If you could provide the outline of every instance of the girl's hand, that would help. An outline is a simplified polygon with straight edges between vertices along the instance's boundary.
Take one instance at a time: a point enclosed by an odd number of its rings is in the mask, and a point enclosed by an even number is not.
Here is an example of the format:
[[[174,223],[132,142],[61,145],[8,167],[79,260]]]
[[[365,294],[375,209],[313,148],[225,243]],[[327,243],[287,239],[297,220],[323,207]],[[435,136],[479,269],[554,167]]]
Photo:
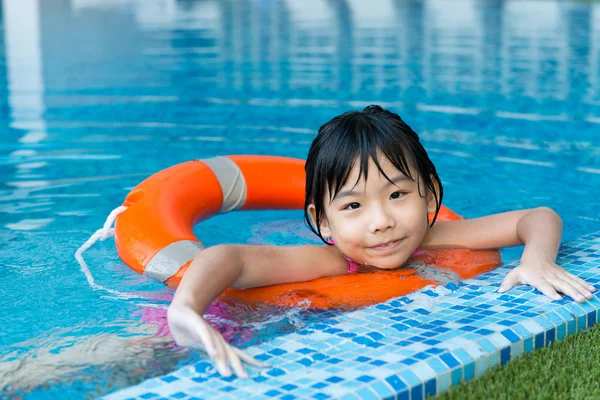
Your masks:
[[[508,273],[497,292],[505,292],[509,290],[517,283],[529,285],[537,289],[547,296],[555,300],[561,300],[562,298],[557,291],[569,296],[578,302],[584,302],[586,298],[588,299],[592,298],[592,294],[596,289],[577,276],[573,275],[557,265],[553,262],[535,260],[537,261],[525,261]]]
[[[176,343],[181,346],[194,348],[203,347],[214,362],[216,367],[220,374],[226,377],[231,375],[231,366],[237,376],[243,378],[249,378],[242,364],[242,360],[252,365],[263,367],[269,366],[255,359],[241,350],[228,344],[219,332],[218,332],[201,316],[189,306],[175,305],[171,305],[168,310],[168,322],[171,333],[174,338]]]

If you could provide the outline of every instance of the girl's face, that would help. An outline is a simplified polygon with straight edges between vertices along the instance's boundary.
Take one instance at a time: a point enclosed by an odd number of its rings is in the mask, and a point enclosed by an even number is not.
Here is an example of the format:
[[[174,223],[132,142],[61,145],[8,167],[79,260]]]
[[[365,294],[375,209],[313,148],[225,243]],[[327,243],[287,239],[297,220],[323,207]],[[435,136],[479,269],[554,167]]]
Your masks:
[[[383,155],[377,158],[381,168],[393,183],[389,181],[379,171],[373,160],[369,160],[367,180],[359,176],[359,166],[357,161],[351,171],[348,179],[331,202],[327,192],[324,204],[325,215],[321,222],[320,229],[323,237],[333,239],[338,250],[346,257],[360,264],[386,269],[393,269],[403,265],[423,240],[428,229],[427,212],[435,212],[436,206],[434,195],[428,192],[422,183],[419,191],[418,184],[402,173]],[[417,176],[414,166],[410,165],[411,176]],[[314,206],[308,209],[314,219]],[[421,197],[420,193],[426,193],[426,198]]]

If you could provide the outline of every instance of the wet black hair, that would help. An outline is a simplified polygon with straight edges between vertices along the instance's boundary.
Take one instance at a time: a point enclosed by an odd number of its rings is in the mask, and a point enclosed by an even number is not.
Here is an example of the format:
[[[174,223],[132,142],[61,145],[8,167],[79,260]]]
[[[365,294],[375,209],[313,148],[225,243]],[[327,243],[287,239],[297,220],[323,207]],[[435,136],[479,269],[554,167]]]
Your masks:
[[[370,105],[362,111],[350,111],[338,116],[321,126],[310,148],[305,166],[306,176],[306,193],[304,209],[305,224],[327,244],[320,231],[320,223],[324,215],[324,195],[329,192],[331,202],[346,182],[357,159],[360,164],[359,177],[367,180],[369,159],[373,160],[379,171],[386,179],[391,180],[383,171],[377,160],[378,153],[383,155],[400,171],[418,184],[420,178],[436,200],[436,211],[430,226],[435,223],[443,199],[443,188],[435,167],[419,140],[418,135],[396,114],[384,109],[377,105]],[[312,221],[308,213],[308,207],[313,203],[316,210],[316,221]],[[410,176],[408,157],[418,173],[417,177]],[[419,184],[419,193],[423,198],[426,194],[421,193]]]

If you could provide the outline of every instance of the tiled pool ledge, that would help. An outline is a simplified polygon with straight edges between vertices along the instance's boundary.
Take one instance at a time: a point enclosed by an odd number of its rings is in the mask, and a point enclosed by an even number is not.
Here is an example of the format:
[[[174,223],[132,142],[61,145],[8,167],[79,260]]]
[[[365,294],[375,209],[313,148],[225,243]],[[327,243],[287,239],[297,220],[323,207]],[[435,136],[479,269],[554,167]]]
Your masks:
[[[491,367],[505,364],[512,359],[594,325],[600,316],[600,302],[598,293],[592,300],[580,304],[566,298],[561,301],[552,301],[529,287],[519,287],[504,294],[495,292],[504,276],[514,265],[500,268],[464,282],[422,291],[381,304],[332,318],[303,330],[245,350],[257,358],[268,361],[273,367],[265,370],[251,369],[251,379],[222,378],[217,376],[206,362],[183,368],[166,376],[146,381],[139,385],[108,395],[106,399],[196,399],[242,398],[247,399],[294,399],[299,398],[332,399],[419,399],[445,391],[451,386],[478,377]],[[567,243],[561,247],[558,264],[597,286],[600,281],[600,231]]]

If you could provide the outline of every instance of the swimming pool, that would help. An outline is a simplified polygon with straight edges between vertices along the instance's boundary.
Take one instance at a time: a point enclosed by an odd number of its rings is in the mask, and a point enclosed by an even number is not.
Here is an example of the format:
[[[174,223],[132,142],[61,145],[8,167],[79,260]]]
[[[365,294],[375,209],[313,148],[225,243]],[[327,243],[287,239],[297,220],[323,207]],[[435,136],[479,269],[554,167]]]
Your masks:
[[[303,158],[318,126],[343,111],[376,102],[397,112],[420,134],[446,186],[445,204],[467,217],[541,205],[553,207],[565,220],[564,241],[597,230],[596,201],[600,178],[600,4],[562,1],[379,1],[367,6],[362,1],[250,1],[236,2],[190,1],[95,1],[47,2],[29,0],[3,3],[1,83],[2,120],[1,153],[1,306],[5,322],[0,344],[0,383],[4,394],[24,393],[32,397],[78,398],[112,392],[201,359],[198,353],[176,348],[162,334],[160,307],[167,304],[171,293],[161,285],[133,273],[121,263],[111,242],[103,242],[85,253],[97,283],[136,296],[128,299],[91,289],[72,255],[133,187],[150,174],[178,162],[224,154],[273,154]],[[224,242],[304,243],[312,240],[298,211],[225,214],[200,224],[195,232],[208,245]],[[330,316],[272,308],[255,314],[231,308],[231,322],[219,322],[235,344],[246,346],[303,328]],[[519,248],[502,252],[506,262],[519,256]],[[530,15],[540,16],[532,26]]]

